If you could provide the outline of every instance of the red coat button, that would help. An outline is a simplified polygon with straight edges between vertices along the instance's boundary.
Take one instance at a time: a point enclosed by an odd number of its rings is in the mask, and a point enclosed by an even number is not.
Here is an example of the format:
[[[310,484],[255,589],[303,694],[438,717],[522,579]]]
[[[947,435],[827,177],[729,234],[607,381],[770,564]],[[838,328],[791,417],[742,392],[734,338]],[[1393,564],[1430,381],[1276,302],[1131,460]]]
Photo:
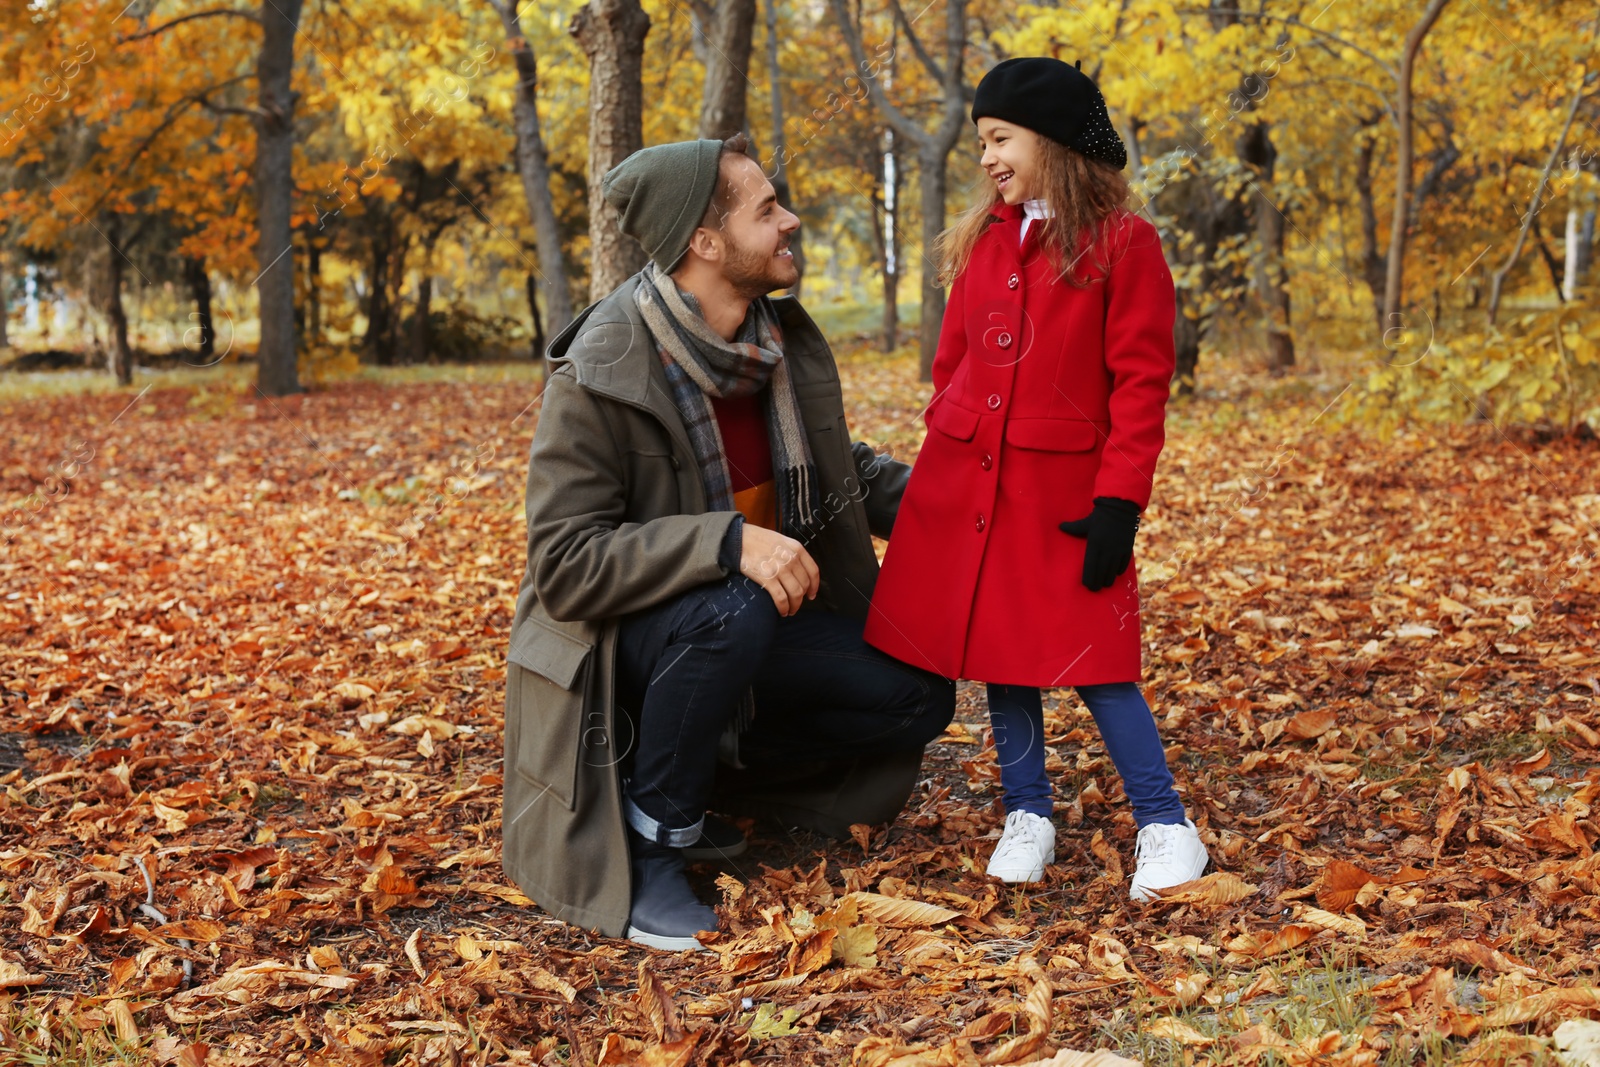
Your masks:
[[[1002,403],[1001,397],[997,394],[992,394],[988,397],[987,404],[990,410],[998,410]]]
[[[1018,274],[1012,273],[1007,280],[1007,285],[1009,289],[1014,290],[1018,288],[1019,282]]]
[[[1009,348],[1013,340],[1012,336],[1007,332],[1002,332],[997,338],[997,344],[1002,348]]]
[[[976,531],[981,533],[985,528],[986,524],[984,516],[980,514],[976,517],[975,527]]]
[[[987,471],[992,468],[993,463],[991,454],[985,453],[982,457],[980,463],[982,469]]]

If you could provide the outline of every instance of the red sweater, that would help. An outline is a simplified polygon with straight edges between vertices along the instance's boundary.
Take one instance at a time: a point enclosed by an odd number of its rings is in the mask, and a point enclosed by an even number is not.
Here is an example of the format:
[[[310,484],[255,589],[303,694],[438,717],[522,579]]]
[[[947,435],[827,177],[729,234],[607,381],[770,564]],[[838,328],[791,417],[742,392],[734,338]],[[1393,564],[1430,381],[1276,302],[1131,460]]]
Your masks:
[[[725,399],[711,397],[712,408],[718,423],[728,463],[735,508],[750,522],[769,529],[777,529],[776,487],[772,463],[770,442],[765,415],[765,391],[744,397]]]

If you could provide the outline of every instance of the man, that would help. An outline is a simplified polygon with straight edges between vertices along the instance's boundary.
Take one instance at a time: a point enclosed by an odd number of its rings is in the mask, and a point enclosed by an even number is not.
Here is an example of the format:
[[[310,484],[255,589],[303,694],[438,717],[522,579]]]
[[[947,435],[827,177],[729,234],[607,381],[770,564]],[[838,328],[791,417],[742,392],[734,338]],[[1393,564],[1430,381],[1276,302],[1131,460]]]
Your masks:
[[[787,246],[800,221],[781,206],[741,136],[647,147],[606,173],[603,194],[651,257],[647,268],[581,314],[550,346],[551,371],[531,452],[527,493],[528,561],[511,634],[505,737],[504,866],[531,898],[561,919],[660,949],[698,949],[697,931],[716,929],[716,913],[697,900],[684,874],[685,860],[743,849],[737,829],[705,819],[715,791],[718,810],[763,814],[841,838],[852,824],[890,821],[909,798],[925,747],[954,714],[954,684],[869,648],[860,636],[878,568],[870,535],[888,536],[910,469],[849,439],[835,364],[825,340],[795,299],[766,296],[799,278]]]

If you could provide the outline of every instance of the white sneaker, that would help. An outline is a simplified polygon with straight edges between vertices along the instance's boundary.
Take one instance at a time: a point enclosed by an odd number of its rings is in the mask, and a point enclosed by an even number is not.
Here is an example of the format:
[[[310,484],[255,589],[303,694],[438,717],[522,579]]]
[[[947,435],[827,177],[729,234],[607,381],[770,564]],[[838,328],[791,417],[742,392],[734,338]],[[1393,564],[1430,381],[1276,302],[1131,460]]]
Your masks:
[[[1208,865],[1209,857],[1193,822],[1187,818],[1183,824],[1150,824],[1139,830],[1136,843],[1137,868],[1130,887],[1130,896],[1135,900],[1152,900],[1158,898],[1156,891],[1199,878]]]
[[[1055,829],[1051,820],[1026,811],[1018,810],[1008,814],[1004,826],[1004,830],[987,867],[987,874],[1009,883],[1030,883],[1042,880],[1045,867],[1055,860]]]

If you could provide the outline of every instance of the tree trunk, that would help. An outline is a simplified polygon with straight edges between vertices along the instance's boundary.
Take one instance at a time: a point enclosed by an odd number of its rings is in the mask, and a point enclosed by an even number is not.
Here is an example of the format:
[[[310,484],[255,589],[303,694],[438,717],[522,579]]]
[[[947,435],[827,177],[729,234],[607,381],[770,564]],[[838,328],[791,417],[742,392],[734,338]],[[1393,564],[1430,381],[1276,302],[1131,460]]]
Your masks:
[[[1399,318],[1403,294],[1403,262],[1406,246],[1414,154],[1412,80],[1416,56],[1426,35],[1435,23],[1448,0],[1432,0],[1420,20],[1407,34],[1400,64],[1398,93],[1395,110],[1398,132],[1395,190],[1385,280],[1382,324],[1385,331],[1391,327],[1404,327]]]
[[[590,60],[588,163],[588,191],[591,249],[590,301],[597,301],[644,267],[647,257],[641,245],[620,231],[615,211],[605,201],[600,184],[606,172],[643,146],[642,123],[642,64],[644,41],[651,22],[637,0],[590,0],[574,17],[570,28]]]
[[[194,331],[197,335],[194,349],[198,367],[208,367],[215,363],[215,339],[211,305],[212,293],[204,258],[199,257],[186,257],[184,266],[186,278],[196,310],[193,315],[196,326]]]
[[[295,310],[293,237],[291,227],[293,184],[294,111],[297,95],[291,88],[294,59],[294,42],[303,0],[263,0],[260,20],[264,31],[257,67],[260,115],[256,118],[257,148],[255,175],[258,221],[258,289],[260,328],[257,389],[267,396],[283,396],[303,391],[298,379],[294,316]]]
[[[529,271],[526,278],[526,291],[533,325],[532,356],[535,361],[543,361],[546,344],[546,335],[537,300],[537,273]]]
[[[390,289],[387,301],[390,311],[385,333],[382,339],[382,349],[379,361],[380,365],[393,365],[402,360],[403,353],[399,352],[401,322],[403,318],[403,288],[406,275],[406,266],[411,240],[402,236],[395,244],[390,266],[389,280]]]
[[[713,21],[707,28],[707,36],[711,49],[707,55],[699,137],[711,139],[724,139],[744,130],[747,124],[747,85],[757,0],[718,0]]]
[[[1523,215],[1517,238],[1506,260],[1491,276],[1491,287],[1487,315],[1489,326],[1495,325],[1505,280],[1518,261],[1544,200],[1544,192],[1564,146],[1579,107],[1586,94],[1585,90],[1588,77],[1580,72],[1562,131],[1545,164],[1527,209]]]
[[[779,204],[787,210],[794,212],[791,187],[788,177],[788,152],[784,124],[784,113],[781,88],[782,83],[778,57],[778,0],[766,0],[766,42],[768,62],[771,119],[773,126],[773,155],[768,162],[773,167],[769,178],[773,185]],[[798,298],[805,272],[804,243],[804,227],[794,232],[790,240],[790,249],[798,278],[788,292]]]
[[[1196,390],[1198,360],[1202,331],[1197,308],[1193,307],[1194,299],[1189,290],[1180,289],[1177,294],[1177,309],[1174,332],[1176,363],[1174,378],[1177,385],[1177,394],[1181,396],[1192,396]]]
[[[321,256],[321,248],[314,234],[309,237],[308,246],[308,267],[309,281],[307,326],[310,345],[320,344],[321,324],[320,278]]]
[[[880,170],[876,178],[883,183],[881,196],[876,185],[867,197],[871,209],[867,217],[872,224],[872,257],[878,265],[878,275],[883,281],[883,332],[878,335],[878,348],[884,352],[893,352],[896,336],[899,332],[899,310],[894,301],[894,250],[891,235],[894,224],[894,214],[889,210],[894,201],[893,183],[894,171],[882,156],[878,162]],[[893,131],[885,131],[886,138],[893,138]]]
[[[1362,257],[1362,274],[1372,296],[1375,321],[1380,337],[1385,329],[1383,298],[1386,266],[1384,258],[1378,254],[1377,222],[1373,192],[1372,167],[1376,150],[1376,133],[1364,139],[1357,154],[1354,178],[1361,217]],[[1363,126],[1373,126],[1376,122],[1362,122]]]
[[[920,328],[920,378],[924,381],[932,381],[931,372],[937,349],[947,294],[939,282],[936,258],[937,241],[944,228],[944,214],[948,150],[934,146],[924,148],[919,154],[919,179],[922,221],[922,250]]]
[[[410,358],[411,362],[420,363],[427,361],[431,346],[431,329],[429,319],[433,285],[433,276],[425,270],[419,284],[415,313],[413,318],[410,345],[411,351]]]
[[[1271,139],[1269,124],[1256,121],[1239,138],[1239,158],[1258,173],[1257,187],[1250,199],[1256,234],[1254,281],[1265,324],[1265,344],[1268,368],[1275,374],[1294,367],[1295,356],[1290,317],[1290,295],[1287,287],[1284,260],[1285,216],[1264,194],[1273,180],[1277,151]]]
[[[372,241],[372,261],[368,278],[369,286],[367,316],[367,329],[361,345],[371,361],[380,365],[390,362],[385,340],[390,330],[391,307],[389,303],[389,286],[388,281],[392,231],[380,226]]]
[[[882,65],[867,58],[859,25],[852,18],[846,0],[829,0],[837,26],[844,37],[858,75],[875,107],[897,133],[917,146],[923,224],[921,256],[920,373],[922,381],[930,381],[946,298],[938,279],[937,240],[943,230],[948,155],[960,136],[970,128],[967,89],[961,71],[966,39],[966,0],[946,0],[944,63],[940,66],[915,36],[910,20],[900,27],[921,64],[940,84],[939,125],[930,133],[891,102],[878,75]]]
[[[1591,267],[1596,217],[1596,208],[1585,209],[1579,235],[1579,246],[1577,268],[1576,267],[1577,284],[1581,285],[1583,279]]]
[[[117,216],[112,214],[104,227],[108,248],[106,310],[112,333],[108,367],[120,385],[127,386],[132,384],[132,356],[128,336],[128,323],[122,300],[125,257],[118,245],[121,230]]]
[[[1568,210],[1565,235],[1562,297],[1566,303],[1575,299],[1578,282],[1580,255],[1581,210],[1575,205]],[[3,345],[3,332],[0,332],[0,345]],[[1,291],[4,283],[0,283]],[[4,302],[0,302],[1,310]]]
[[[552,336],[559,333],[572,319],[573,309],[559,227],[551,191],[551,174],[537,109],[538,71],[536,57],[522,31],[517,0],[491,0],[502,21],[511,44],[518,80],[513,106],[517,166],[535,232],[539,270],[545,280],[545,294]],[[543,332],[538,325],[538,313],[535,307],[535,333],[542,340]]]
[[[886,197],[884,228],[885,250],[885,265],[883,275],[883,308],[881,349],[886,353],[893,351],[898,342],[899,317],[898,312],[898,289],[903,263],[898,237],[900,172],[897,155],[894,150],[893,131],[889,130],[886,134],[891,149],[886,155]]]
[[[1551,278],[1558,304],[1566,302],[1563,289],[1561,264],[1554,255],[1545,239],[1544,233],[1536,215],[1534,216],[1532,229],[1542,258],[1546,265]]]
[[[7,257],[0,257],[0,350],[10,347],[8,327],[8,320],[9,308],[7,298],[6,268],[10,265]]]
[[[898,286],[900,267],[897,233],[899,172],[896,162],[894,134],[891,128],[884,131],[884,149],[879,158],[882,196],[874,195],[870,198],[872,231],[877,262],[882,279],[883,299],[880,350],[885,353],[892,352],[898,341]]]

